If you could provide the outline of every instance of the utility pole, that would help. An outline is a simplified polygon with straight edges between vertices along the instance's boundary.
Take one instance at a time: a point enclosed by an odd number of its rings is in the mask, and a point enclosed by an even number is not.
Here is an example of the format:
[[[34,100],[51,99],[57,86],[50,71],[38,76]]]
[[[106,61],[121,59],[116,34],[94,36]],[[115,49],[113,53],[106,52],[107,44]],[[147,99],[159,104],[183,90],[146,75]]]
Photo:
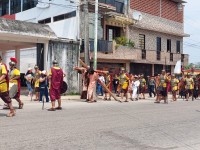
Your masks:
[[[90,65],[89,52],[89,17],[88,4],[88,0],[84,0],[84,60],[87,65]]]
[[[98,0],[95,0],[95,30],[94,34],[95,32],[94,41],[94,68],[96,71],[97,67],[97,49],[98,35],[97,36],[98,32]]]

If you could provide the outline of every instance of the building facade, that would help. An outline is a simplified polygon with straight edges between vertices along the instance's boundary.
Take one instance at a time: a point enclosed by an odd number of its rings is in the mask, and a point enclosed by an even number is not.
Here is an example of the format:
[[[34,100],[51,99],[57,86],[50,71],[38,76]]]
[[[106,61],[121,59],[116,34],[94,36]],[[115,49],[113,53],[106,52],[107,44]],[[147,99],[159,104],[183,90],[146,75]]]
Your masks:
[[[35,34],[27,30],[27,35],[20,39],[16,42],[14,38],[12,38],[13,34],[8,39],[13,46],[8,48],[9,47],[2,47],[2,42],[5,46],[6,40],[2,39],[0,34],[0,50],[4,56],[16,56],[21,63],[20,68],[21,72],[26,73],[28,67],[32,67],[36,64],[42,69],[49,70],[52,64],[53,59],[57,59],[61,68],[63,69],[67,76],[65,79],[69,86],[68,92],[79,92],[78,76],[77,72],[73,72],[73,65],[76,66],[78,62],[79,54],[79,1],[73,0],[74,1],[58,0],[38,0],[40,1],[32,0],[0,0],[0,14],[1,18],[11,19],[14,20],[12,28],[12,21],[8,21],[0,18],[0,21],[4,22],[9,24],[8,31],[11,31],[15,26],[19,26],[15,29],[20,30],[20,26],[21,24],[32,27],[37,24],[37,29],[33,29]],[[41,31],[38,28],[44,29],[48,32],[45,40],[41,40],[39,37],[35,36],[36,35],[41,35],[36,33]],[[26,40],[30,39],[27,43],[31,44],[22,48],[17,45],[28,45],[23,41],[27,41]],[[19,36],[23,33],[14,30]],[[35,40],[31,41],[32,36],[34,36]],[[21,30],[26,29],[22,25]],[[9,57],[5,61],[5,62],[9,62]],[[31,52],[34,55],[30,55]]]
[[[184,5],[185,1],[181,0],[133,0],[127,1],[115,0],[111,1],[107,0],[99,0],[99,8],[98,39],[98,68],[109,70],[113,73],[118,73],[121,66],[125,67],[127,71],[136,74],[143,73],[146,75],[154,75],[160,73],[163,68],[168,72],[172,73],[177,61],[181,60],[183,66],[188,64],[188,55],[183,53],[183,38],[189,36],[184,33]],[[116,45],[115,40],[118,37],[123,37],[134,42],[134,47]],[[90,50],[93,50],[93,40],[94,35],[92,31],[94,31],[94,16],[90,21],[90,33],[91,43]],[[90,18],[92,18],[95,9],[90,9]],[[91,51],[91,56],[94,56]],[[105,5],[107,5],[106,10]],[[103,12],[102,9],[105,9]]]

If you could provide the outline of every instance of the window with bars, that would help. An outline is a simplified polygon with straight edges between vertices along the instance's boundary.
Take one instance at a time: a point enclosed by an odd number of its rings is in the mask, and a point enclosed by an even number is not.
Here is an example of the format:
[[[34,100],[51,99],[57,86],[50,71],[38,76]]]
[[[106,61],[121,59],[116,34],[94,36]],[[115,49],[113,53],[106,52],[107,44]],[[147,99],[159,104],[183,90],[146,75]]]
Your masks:
[[[10,10],[11,14],[15,14],[19,12],[21,12],[21,0],[11,0],[10,3]]]
[[[161,52],[159,51],[158,50],[156,56],[157,54],[157,60],[161,60]]]
[[[54,22],[66,19],[71,18],[76,16],[76,11],[74,11],[64,14],[53,17],[53,20]]]
[[[146,59],[146,50],[142,50],[142,59]]]
[[[167,52],[171,52],[171,39],[167,39]]]
[[[170,53],[170,61],[173,61],[173,53]]]
[[[145,35],[143,34],[139,34],[139,48],[143,50],[145,50]]]
[[[179,53],[180,53],[180,41],[177,41],[176,44],[176,52]]]
[[[38,23],[43,24],[51,23],[51,18],[45,18],[47,19],[39,20]]]
[[[161,51],[161,37],[157,37],[157,51]]]

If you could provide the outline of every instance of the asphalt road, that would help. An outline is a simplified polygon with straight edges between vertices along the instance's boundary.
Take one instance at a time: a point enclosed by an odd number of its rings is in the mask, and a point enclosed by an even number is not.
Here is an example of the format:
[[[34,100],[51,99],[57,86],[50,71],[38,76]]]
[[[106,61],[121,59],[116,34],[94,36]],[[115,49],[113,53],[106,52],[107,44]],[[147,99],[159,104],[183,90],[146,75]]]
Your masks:
[[[69,101],[63,100],[63,110],[54,112],[49,112],[46,110],[42,110],[42,103],[30,102],[25,96],[25,106],[23,110],[17,110],[17,115],[11,119],[4,116],[8,112],[0,107],[0,150],[113,150],[194,150],[200,150],[200,100],[186,102],[182,100],[167,104],[154,104],[153,99],[141,100],[137,102],[121,103],[113,101],[109,102],[101,101],[91,104],[79,101]],[[45,104],[45,108],[50,107],[50,104]],[[1,100],[0,104],[3,104]]]

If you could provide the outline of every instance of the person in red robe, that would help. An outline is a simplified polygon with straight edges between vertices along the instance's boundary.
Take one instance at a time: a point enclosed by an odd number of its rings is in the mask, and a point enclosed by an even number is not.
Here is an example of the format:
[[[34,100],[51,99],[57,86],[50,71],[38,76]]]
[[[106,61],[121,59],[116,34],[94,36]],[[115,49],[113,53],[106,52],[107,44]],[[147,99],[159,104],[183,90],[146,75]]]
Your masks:
[[[49,109],[47,110],[50,111],[60,110],[62,109],[61,104],[61,89],[62,87],[64,74],[62,69],[59,66],[58,68],[58,64],[57,60],[54,60],[53,63],[53,67],[51,67],[49,75],[50,85],[50,97],[52,105],[53,106]],[[58,107],[55,108],[55,103],[56,99],[58,102]]]

